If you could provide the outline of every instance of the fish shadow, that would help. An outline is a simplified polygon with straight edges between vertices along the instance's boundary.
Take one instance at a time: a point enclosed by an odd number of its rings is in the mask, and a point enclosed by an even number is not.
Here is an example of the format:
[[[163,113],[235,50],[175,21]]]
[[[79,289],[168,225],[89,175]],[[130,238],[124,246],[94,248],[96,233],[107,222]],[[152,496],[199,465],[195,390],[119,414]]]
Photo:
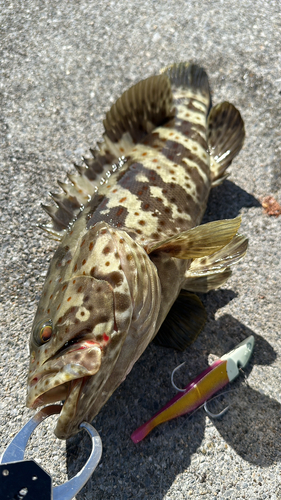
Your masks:
[[[201,223],[205,223],[217,220],[232,218],[237,216],[242,208],[261,207],[260,202],[255,197],[244,190],[231,181],[227,180],[220,185],[212,189],[209,198],[204,217]]]
[[[103,455],[99,465],[89,481],[77,496],[77,500],[92,499],[162,499],[173,483],[178,475],[189,467],[192,456],[202,445],[207,417],[203,409],[198,409],[195,413],[174,419],[161,425],[152,431],[143,441],[136,445],[131,441],[130,436],[134,430],[148,419],[176,394],[169,381],[172,370],[181,362],[186,361],[186,367],[177,373],[176,383],[183,387],[208,366],[208,357],[210,353],[220,357],[250,335],[254,335],[256,341],[253,355],[242,376],[224,389],[216,399],[209,402],[209,409],[214,413],[221,411],[225,406],[230,405],[229,411],[219,420],[211,421],[226,442],[235,452],[250,463],[265,467],[281,459],[281,405],[271,397],[250,387],[247,382],[247,377],[254,367],[261,365],[271,365],[276,358],[276,353],[269,343],[227,313],[215,321],[215,311],[237,296],[230,290],[217,290],[201,296],[209,315],[207,325],[194,344],[183,353],[178,352],[150,344],[132,370],[130,374],[113,395],[94,420],[93,424],[100,434],[103,442]],[[80,433],[67,441],[67,460],[69,477],[75,475],[84,464],[90,452],[91,446],[89,437]],[[202,452],[210,463],[216,459],[215,434],[207,447]],[[204,479],[199,475],[194,479],[199,482]]]

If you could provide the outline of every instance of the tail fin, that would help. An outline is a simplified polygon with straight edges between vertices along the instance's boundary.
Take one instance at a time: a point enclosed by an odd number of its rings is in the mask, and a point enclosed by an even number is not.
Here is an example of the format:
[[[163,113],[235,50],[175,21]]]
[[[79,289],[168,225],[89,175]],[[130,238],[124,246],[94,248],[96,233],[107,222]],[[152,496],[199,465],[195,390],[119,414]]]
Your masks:
[[[185,63],[181,62],[183,63],[174,64],[163,69],[161,73],[167,74],[170,80],[172,86],[177,88],[181,87],[185,89],[189,89],[193,95],[194,99],[199,93],[202,101],[202,96],[208,109],[211,101],[209,82],[207,74],[205,70],[197,65],[192,63]]]

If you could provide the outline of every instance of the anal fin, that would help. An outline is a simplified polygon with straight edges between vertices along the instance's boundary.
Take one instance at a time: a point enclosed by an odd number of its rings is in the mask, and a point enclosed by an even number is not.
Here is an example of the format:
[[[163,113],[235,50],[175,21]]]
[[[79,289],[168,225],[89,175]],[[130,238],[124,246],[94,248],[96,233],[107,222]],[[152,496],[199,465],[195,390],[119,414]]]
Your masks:
[[[195,295],[182,290],[169,312],[154,340],[159,345],[172,348],[181,351],[185,350],[191,343],[195,341],[205,324],[207,315],[204,307],[199,298]]]

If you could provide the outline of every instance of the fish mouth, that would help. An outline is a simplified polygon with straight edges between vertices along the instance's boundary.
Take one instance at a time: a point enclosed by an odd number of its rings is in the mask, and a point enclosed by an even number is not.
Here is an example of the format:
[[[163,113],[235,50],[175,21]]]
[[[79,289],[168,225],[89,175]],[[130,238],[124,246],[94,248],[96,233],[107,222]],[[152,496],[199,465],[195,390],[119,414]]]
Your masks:
[[[79,399],[82,388],[89,377],[84,377],[82,378],[78,378],[54,388],[48,391],[37,398],[32,405],[32,409],[36,409],[40,407],[59,402],[63,403],[61,411],[58,418],[55,430],[55,434],[60,438],[68,438],[66,429],[69,425],[71,420],[71,428],[76,427],[78,433],[80,421],[75,422],[75,418]],[[76,433],[72,431],[72,434]]]
[[[101,362],[101,347],[96,341],[86,340],[82,340],[71,341],[67,343],[53,356],[43,365],[41,370],[29,378],[26,406],[30,408],[36,409],[42,406],[62,401],[64,401],[62,409],[60,413],[55,432],[58,435],[57,429],[64,429],[71,420],[73,426],[75,419],[80,393],[87,380],[99,370]],[[63,437],[64,432],[60,431],[58,437]],[[79,423],[77,420],[77,433]]]

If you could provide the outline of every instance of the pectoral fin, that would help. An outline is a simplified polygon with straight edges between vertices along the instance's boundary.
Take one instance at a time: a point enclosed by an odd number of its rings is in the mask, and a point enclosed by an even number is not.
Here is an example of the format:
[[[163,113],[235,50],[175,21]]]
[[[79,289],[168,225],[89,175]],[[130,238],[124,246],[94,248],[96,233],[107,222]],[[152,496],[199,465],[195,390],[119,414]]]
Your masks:
[[[192,292],[199,293],[206,293],[211,290],[215,289],[223,285],[228,279],[231,276],[232,272],[230,268],[226,268],[223,272],[211,274],[203,275],[198,277],[188,278],[184,285],[184,289]]]
[[[218,251],[230,242],[237,232],[241,223],[241,218],[240,216],[233,219],[224,220],[212,222],[199,226],[157,243],[149,245],[147,249],[148,254],[152,252],[159,251],[168,253],[170,256],[182,259],[192,259],[210,255]]]
[[[243,235],[236,235],[231,241],[230,243],[217,252],[206,257],[195,259],[185,274],[186,280],[183,288],[190,291],[205,293],[220,286],[230,277],[231,273],[230,267],[236,263],[245,255],[249,241]]]
[[[204,307],[199,298],[195,295],[182,290],[180,294],[170,310],[169,313],[161,327],[154,340],[159,345],[172,348],[181,351],[185,350],[198,336],[205,324],[207,315]]]

